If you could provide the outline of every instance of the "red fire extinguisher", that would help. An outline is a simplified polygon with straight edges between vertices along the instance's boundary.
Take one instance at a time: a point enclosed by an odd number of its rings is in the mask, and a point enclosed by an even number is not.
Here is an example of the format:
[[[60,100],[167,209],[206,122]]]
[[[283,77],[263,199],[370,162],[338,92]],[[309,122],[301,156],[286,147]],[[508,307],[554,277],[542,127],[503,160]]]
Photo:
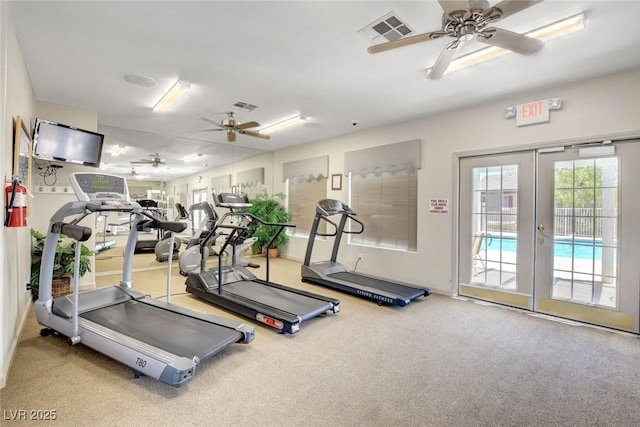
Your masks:
[[[5,186],[5,201],[6,209],[5,226],[10,227],[27,227],[27,190],[16,178],[11,185]]]

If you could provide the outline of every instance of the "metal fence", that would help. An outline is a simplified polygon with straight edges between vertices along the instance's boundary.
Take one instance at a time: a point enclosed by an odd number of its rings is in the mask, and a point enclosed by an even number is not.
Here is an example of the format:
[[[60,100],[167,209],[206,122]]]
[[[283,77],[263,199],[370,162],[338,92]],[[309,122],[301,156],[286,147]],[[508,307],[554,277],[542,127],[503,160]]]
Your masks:
[[[555,224],[554,234],[557,236],[562,235],[570,235],[586,237],[602,237],[602,220],[603,208],[556,208],[554,220]],[[485,214],[484,223],[488,232],[517,232],[517,208],[505,208],[500,211],[490,211]],[[617,212],[614,212],[612,216],[607,216],[607,218],[617,218]]]

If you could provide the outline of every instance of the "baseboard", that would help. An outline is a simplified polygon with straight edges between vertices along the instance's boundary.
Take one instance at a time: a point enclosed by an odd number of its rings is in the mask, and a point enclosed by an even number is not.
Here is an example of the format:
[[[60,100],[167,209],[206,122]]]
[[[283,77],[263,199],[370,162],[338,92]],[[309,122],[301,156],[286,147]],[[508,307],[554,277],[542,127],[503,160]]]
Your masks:
[[[10,371],[14,356],[18,346],[26,321],[28,315],[32,304],[31,292],[29,290],[25,296],[25,304],[23,312],[19,322],[19,325],[17,329],[18,333],[15,334],[12,341],[10,351],[9,351],[0,375],[0,389],[4,388]]]

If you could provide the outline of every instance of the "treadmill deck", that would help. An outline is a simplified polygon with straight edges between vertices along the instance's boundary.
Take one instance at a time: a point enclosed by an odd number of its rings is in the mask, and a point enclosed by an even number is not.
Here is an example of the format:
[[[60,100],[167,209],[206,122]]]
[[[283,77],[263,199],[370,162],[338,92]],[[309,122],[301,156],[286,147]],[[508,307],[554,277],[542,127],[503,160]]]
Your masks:
[[[205,360],[232,344],[241,340],[242,334],[234,329],[225,327],[146,304],[143,300],[131,300],[126,302],[83,313],[80,317],[174,354],[191,359],[197,357],[201,360]]]

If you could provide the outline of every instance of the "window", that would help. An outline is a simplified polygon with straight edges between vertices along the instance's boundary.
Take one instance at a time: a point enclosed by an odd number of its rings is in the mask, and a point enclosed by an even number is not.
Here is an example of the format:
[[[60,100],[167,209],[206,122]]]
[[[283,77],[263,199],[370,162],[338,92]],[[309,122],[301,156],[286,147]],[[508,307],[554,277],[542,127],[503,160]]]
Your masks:
[[[292,180],[287,180],[288,196],[288,209],[292,216],[291,222],[297,225],[293,234],[308,236],[315,216],[316,205],[319,200],[326,198],[327,180],[326,176],[322,178],[302,181]],[[319,224],[318,233],[324,233],[326,228],[326,224],[324,221]]]
[[[286,181],[287,193],[287,208],[292,216],[291,222],[297,225],[293,232],[296,235],[308,236],[315,216],[316,205],[318,201],[327,197],[328,156],[323,156],[315,158],[285,163],[283,165],[283,177]],[[319,224],[318,232],[324,233],[326,228],[324,221]]]
[[[247,195],[250,200],[254,198],[258,194],[265,188],[264,183],[264,168],[262,167],[236,173],[236,183],[239,189],[239,192]]]
[[[192,194],[193,196],[193,204],[207,201],[207,188],[203,188],[194,190]],[[204,212],[201,210],[192,211],[192,220],[193,226],[197,229],[200,225],[204,218]]]
[[[211,180],[211,188],[213,193],[218,194],[225,192],[231,192],[231,174],[221,175],[222,176],[213,177]]]
[[[409,251],[417,251],[417,171],[420,167],[420,139],[345,153],[345,172],[349,178],[350,192],[350,205],[357,214],[357,218],[364,223],[364,233],[350,235],[350,243]]]

